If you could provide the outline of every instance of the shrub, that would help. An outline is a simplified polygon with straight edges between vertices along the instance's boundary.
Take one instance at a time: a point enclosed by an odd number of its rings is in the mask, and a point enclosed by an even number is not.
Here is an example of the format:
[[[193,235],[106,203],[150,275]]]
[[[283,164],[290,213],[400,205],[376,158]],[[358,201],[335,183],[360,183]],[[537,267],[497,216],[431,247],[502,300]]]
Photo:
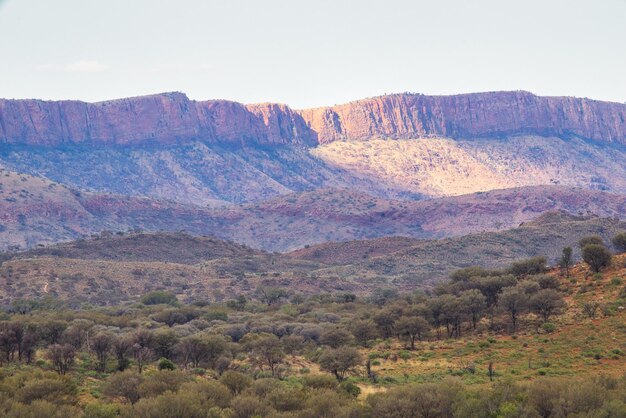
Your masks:
[[[618,252],[622,253],[626,252],[626,232],[623,232],[619,233],[613,237],[612,242],[614,246],[618,251]]]
[[[588,264],[593,272],[597,273],[603,268],[609,266],[611,262],[611,254],[608,249],[602,245],[594,244],[588,244],[583,247],[582,252],[582,257],[584,261]]]
[[[550,322],[545,322],[547,323],[542,324],[542,328],[544,332],[550,333],[554,332],[556,330],[556,326],[555,324]]]
[[[170,304],[174,306],[178,304],[178,301],[175,295],[169,292],[163,291],[154,291],[145,295],[141,298],[141,302],[145,305]]]

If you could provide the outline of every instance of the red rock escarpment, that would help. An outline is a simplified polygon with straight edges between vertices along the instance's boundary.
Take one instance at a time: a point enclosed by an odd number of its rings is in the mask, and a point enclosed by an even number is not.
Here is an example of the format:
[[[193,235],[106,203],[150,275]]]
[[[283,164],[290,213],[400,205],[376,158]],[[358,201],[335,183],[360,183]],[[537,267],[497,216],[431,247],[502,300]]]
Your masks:
[[[413,138],[425,136],[440,136],[456,138],[496,137],[519,134],[533,134],[551,136],[575,135],[587,139],[626,144],[626,104],[615,103],[568,97],[539,97],[526,91],[465,94],[449,96],[428,96],[416,94],[403,94],[383,96],[332,107],[301,110],[301,114],[313,130],[317,132],[319,143],[325,143],[340,140],[365,140],[373,138]]]
[[[520,134],[559,136],[575,135],[587,139],[626,144],[626,104],[614,103],[567,97],[541,97],[525,92],[494,92],[446,96],[429,96],[414,94],[400,94],[362,100],[338,106],[297,111],[281,104],[262,104],[248,105],[222,100],[198,102],[190,100],[182,93],[169,93],[95,103],[74,101],[0,100],[0,143],[52,146],[71,143],[108,144],[174,143],[194,139],[218,143],[273,145],[278,144],[294,144],[312,145],[340,140],[365,140],[373,138],[413,138],[425,136],[442,136],[454,138],[493,137]]]
[[[316,135],[306,124],[299,114],[282,105],[264,104],[246,106],[239,103],[221,100],[200,102],[191,101],[183,93],[167,93],[162,94],[94,103],[75,101],[7,100],[0,100],[0,143],[52,146],[72,143],[129,145],[151,142],[168,144],[197,138],[208,142],[268,144],[295,143],[312,145],[316,143]]]

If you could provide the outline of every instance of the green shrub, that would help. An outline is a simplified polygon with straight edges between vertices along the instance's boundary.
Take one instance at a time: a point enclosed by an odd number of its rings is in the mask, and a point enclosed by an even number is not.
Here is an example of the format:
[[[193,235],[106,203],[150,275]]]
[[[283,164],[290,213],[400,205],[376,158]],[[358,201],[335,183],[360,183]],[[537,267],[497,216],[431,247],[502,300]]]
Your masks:
[[[542,324],[542,329],[547,333],[551,333],[555,331],[556,330],[556,326],[555,324],[550,322],[545,322],[547,323]]]

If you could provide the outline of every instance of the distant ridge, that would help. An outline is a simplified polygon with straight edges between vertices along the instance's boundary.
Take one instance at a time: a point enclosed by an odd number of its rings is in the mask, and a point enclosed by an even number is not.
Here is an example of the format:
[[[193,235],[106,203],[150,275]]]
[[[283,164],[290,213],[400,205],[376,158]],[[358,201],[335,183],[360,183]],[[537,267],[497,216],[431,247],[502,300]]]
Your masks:
[[[205,142],[244,145],[266,145],[297,144],[308,146],[342,140],[365,140],[375,138],[414,138],[426,136],[440,136],[454,138],[495,137],[523,134],[564,137],[571,136],[597,141],[626,144],[626,104],[569,97],[541,97],[524,91],[476,93],[446,96],[432,96],[404,93],[365,99],[337,106],[302,110],[294,110],[285,105],[268,103],[247,105],[225,100],[193,101],[182,93],[176,92],[91,103],[76,101],[0,100],[0,143],[51,146],[77,143],[129,145],[150,143],[167,144],[200,139]]]

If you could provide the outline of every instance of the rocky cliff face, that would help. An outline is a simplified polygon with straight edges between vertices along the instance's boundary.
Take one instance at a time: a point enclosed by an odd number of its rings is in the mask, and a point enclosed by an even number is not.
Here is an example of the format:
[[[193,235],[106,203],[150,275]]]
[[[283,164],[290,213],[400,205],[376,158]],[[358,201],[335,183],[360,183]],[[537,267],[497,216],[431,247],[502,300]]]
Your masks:
[[[467,94],[450,96],[429,96],[414,94],[400,94],[367,99],[333,107],[302,110],[301,114],[313,130],[317,132],[319,142],[324,143],[342,140],[365,140],[373,138],[413,138],[427,136],[440,136],[454,138],[496,137],[523,134],[560,137],[573,135],[588,139],[626,144],[626,104],[614,103],[567,97],[541,97],[522,91]]]
[[[413,138],[427,136],[441,136],[453,138],[495,137],[522,134],[563,137],[573,135],[592,140],[626,144],[626,104],[613,103],[566,97],[539,97],[526,92],[497,92],[446,96],[428,96],[413,94],[400,94],[362,100],[339,106],[295,111],[284,105],[276,104],[245,105],[223,100],[199,102],[190,100],[182,93],[170,93],[95,103],[72,101],[0,100],[0,143],[50,146],[73,143],[129,145],[151,143],[168,144],[196,139],[212,143],[253,144],[265,145],[292,144],[313,145],[341,140],[365,140],[373,138]]]
[[[76,143],[130,145],[149,143],[168,144],[195,139],[213,143],[265,144],[294,143],[312,145],[317,143],[316,135],[306,124],[299,114],[282,105],[262,104],[249,106],[227,101],[194,102],[181,93],[167,93],[157,95],[123,99],[96,103],[74,101],[0,100],[0,142],[7,144],[21,144],[47,146]]]

